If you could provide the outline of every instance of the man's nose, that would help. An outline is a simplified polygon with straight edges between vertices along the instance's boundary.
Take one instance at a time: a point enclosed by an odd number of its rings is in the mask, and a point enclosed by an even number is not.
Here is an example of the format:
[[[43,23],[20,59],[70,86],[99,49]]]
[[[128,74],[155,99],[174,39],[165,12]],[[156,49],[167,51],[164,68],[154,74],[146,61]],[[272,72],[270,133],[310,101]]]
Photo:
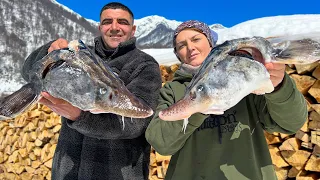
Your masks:
[[[119,28],[118,23],[115,19],[112,23],[111,28],[114,30],[118,30]]]

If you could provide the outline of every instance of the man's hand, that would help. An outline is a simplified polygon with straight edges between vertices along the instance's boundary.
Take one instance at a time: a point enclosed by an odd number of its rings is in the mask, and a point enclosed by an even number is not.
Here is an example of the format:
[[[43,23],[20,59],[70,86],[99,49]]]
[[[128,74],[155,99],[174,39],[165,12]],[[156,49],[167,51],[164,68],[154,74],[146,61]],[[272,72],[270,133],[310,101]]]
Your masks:
[[[46,92],[42,92],[41,94],[42,96],[40,100],[39,99],[39,103],[43,104],[47,106],[54,112],[62,116],[74,121],[75,120],[80,116],[81,111],[79,108],[75,107],[68,102],[62,99],[59,99],[52,96],[48,93]]]
[[[265,66],[268,71],[270,75],[270,78],[274,87],[277,87],[283,80],[285,73],[285,64],[273,63],[269,63],[265,64]]]
[[[52,43],[48,50],[48,54],[49,53],[54,50],[65,48],[69,47],[68,46],[68,41],[66,39],[60,38],[58,39]]]

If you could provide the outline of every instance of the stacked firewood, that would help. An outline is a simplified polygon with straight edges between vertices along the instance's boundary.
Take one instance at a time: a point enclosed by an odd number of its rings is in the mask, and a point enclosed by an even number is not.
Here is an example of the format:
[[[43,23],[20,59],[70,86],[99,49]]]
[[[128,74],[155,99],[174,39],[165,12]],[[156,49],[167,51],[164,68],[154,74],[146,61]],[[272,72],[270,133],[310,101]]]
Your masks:
[[[45,106],[38,104],[36,104],[28,111],[20,115],[13,120],[0,122],[0,179],[17,180],[36,180],[51,179],[51,173],[52,161],[58,138],[61,125],[60,117]]]
[[[19,116],[13,120],[3,121],[0,122],[0,180],[5,179],[42,179],[51,179],[51,172],[52,160],[58,137],[61,125],[60,117],[45,106],[37,104],[28,111]],[[307,101],[308,105],[309,116],[304,126],[295,135],[289,135],[278,133],[271,134],[265,133],[266,139],[269,145],[270,152],[277,175],[279,180],[288,179],[312,180],[320,178],[320,67],[317,62],[312,64],[300,66],[287,66],[287,72],[295,81],[299,90],[303,93]],[[163,156],[156,152],[152,148],[150,156],[150,169],[149,180],[164,179],[170,160],[170,156]],[[174,65],[170,66],[160,66],[163,84],[167,81],[172,80],[174,72],[178,69],[179,65]]]
[[[288,135],[279,133],[269,134],[265,133],[270,152],[276,171],[279,180],[294,178],[298,180],[311,180],[320,178],[320,66],[318,62],[307,65],[294,65],[286,66],[286,71],[296,83],[298,89],[305,97],[308,107],[308,117],[304,126],[293,135]]]
[[[265,132],[265,136],[267,141],[274,166],[279,180],[291,179],[306,180],[314,180],[320,178],[320,67],[319,62],[307,65],[295,65],[286,66],[286,71],[294,80],[298,88],[303,94],[307,100],[309,115],[303,127],[293,135],[288,135],[280,133],[268,134],[270,133]],[[150,170],[149,179],[156,180],[164,178],[170,156],[162,156],[152,149],[151,154]],[[161,69],[163,77],[163,82],[171,80],[172,74],[179,67],[176,65],[169,67],[162,66]]]

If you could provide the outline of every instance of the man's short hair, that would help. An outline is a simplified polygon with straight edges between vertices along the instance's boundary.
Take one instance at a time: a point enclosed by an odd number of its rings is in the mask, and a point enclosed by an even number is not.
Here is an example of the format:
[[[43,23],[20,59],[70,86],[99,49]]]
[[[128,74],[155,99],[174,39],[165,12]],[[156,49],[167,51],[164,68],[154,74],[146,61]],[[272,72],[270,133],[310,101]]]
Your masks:
[[[102,13],[102,12],[107,9],[121,9],[128,12],[131,16],[134,21],[134,16],[132,12],[128,7],[121,3],[117,2],[111,2],[107,4],[103,6],[103,7],[100,12],[100,18]]]

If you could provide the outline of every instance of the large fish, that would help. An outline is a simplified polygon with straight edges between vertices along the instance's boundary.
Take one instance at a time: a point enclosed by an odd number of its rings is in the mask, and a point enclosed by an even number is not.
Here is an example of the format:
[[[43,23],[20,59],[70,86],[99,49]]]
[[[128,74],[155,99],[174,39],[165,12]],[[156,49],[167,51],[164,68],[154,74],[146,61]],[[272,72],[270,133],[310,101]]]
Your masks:
[[[29,71],[30,82],[12,94],[6,97],[0,101],[0,120],[11,119],[15,117],[23,112],[39,100],[41,91],[45,91],[57,98],[63,99],[82,110],[94,113],[112,113],[127,117],[138,118],[144,118],[152,115],[153,111],[144,101],[139,99],[128,91],[124,84],[100,58],[94,53],[80,40],[70,41],[68,48],[53,51],[32,65],[30,72]]]
[[[187,87],[184,97],[180,100],[166,109],[159,112],[159,117],[166,121],[184,120],[183,127],[184,131],[188,123],[188,118],[193,114],[198,112],[206,114],[222,114],[228,109],[235,105],[248,94],[253,93],[259,95],[272,92],[274,89],[270,76],[264,64],[271,62],[276,63],[297,64],[308,64],[320,60],[320,43],[309,38],[304,38],[296,40],[284,40],[280,41],[275,38],[270,40],[260,37],[253,37],[251,38],[243,38],[227,41],[213,48]],[[274,43],[270,42],[274,39]]]

